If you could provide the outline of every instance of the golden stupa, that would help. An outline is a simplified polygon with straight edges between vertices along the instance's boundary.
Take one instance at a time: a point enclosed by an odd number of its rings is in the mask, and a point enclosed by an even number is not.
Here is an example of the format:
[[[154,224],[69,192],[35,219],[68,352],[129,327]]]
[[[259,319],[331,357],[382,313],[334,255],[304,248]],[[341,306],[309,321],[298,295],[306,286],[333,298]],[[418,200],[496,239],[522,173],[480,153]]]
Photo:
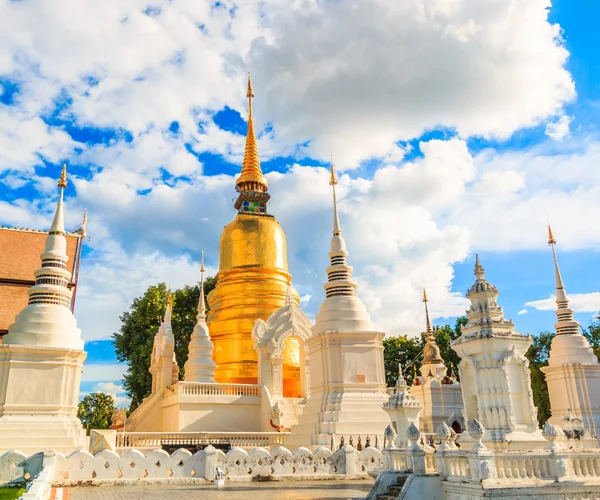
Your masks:
[[[268,213],[267,204],[270,198],[267,181],[262,173],[253,123],[252,107],[253,89],[248,76],[248,127],[242,171],[236,182],[236,190],[239,194],[234,206],[238,212],[235,219],[225,227],[220,240],[219,269],[216,288],[208,295],[209,308],[208,323],[211,339],[214,345],[214,359],[217,365],[215,376],[217,382],[254,384],[258,382],[257,357],[251,336],[252,329],[257,319],[267,320],[271,313],[284,305],[288,288],[291,284],[291,276],[288,272],[286,241],[284,232],[274,217]],[[300,397],[300,372],[299,343],[295,337],[287,338],[283,356],[283,388],[285,397]],[[292,291],[293,299],[297,304],[299,300],[297,292]]]

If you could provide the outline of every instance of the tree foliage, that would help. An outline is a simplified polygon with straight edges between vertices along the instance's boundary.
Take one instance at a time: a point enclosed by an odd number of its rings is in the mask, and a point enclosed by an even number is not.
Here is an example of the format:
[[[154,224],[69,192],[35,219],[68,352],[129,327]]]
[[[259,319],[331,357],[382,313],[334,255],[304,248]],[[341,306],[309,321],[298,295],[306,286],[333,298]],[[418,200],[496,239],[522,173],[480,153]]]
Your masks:
[[[123,380],[123,385],[128,395],[132,399],[131,410],[135,409],[151,392],[152,379],[149,370],[154,338],[158,330],[160,319],[164,317],[168,292],[165,282],[149,287],[142,297],[135,298],[129,310],[120,316],[121,324],[120,330],[112,335],[116,355],[118,360],[127,364],[127,370]],[[180,370],[180,378],[183,377],[185,364],[188,356],[188,345],[196,320],[199,295],[199,285],[187,286],[172,292],[172,327],[175,340],[175,354]],[[205,296],[216,286],[216,280],[210,277],[205,279],[204,286]]]
[[[114,410],[114,400],[112,396],[99,392],[95,392],[85,396],[79,404],[77,416],[81,421],[83,426],[87,429],[108,429],[111,424],[111,420]]]

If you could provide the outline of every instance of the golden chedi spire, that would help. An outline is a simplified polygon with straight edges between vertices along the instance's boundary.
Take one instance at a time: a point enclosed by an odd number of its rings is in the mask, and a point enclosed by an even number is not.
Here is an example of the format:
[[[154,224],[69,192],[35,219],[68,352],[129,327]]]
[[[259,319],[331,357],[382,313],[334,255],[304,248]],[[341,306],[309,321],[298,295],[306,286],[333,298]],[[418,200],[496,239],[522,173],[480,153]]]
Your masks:
[[[425,306],[426,322],[426,333],[424,350],[423,365],[432,364],[443,364],[443,360],[441,356],[439,347],[436,342],[431,325],[428,309],[428,300],[426,290],[423,288],[423,301]]]
[[[252,100],[254,93],[249,77],[247,93],[249,111],[245,153],[241,173],[236,182],[236,190],[239,194],[234,206],[237,211],[236,218],[224,228],[220,241],[219,270],[216,276],[217,284],[208,296],[209,309],[207,319],[211,340],[214,346],[213,356],[216,363],[215,378],[218,383],[231,383],[254,384],[258,382],[257,356],[251,334],[257,319],[266,321],[273,312],[285,304],[292,278],[288,272],[286,241],[284,232],[274,216],[267,213],[267,206],[270,196],[267,190],[267,182],[261,170],[253,122]],[[285,342],[282,367],[283,389],[285,397],[299,397],[301,393],[300,386],[300,348],[298,339],[291,336]],[[300,303],[297,291],[292,291],[293,302]]]
[[[248,85],[247,89],[248,107],[248,125],[242,171],[236,182],[236,189],[238,192],[249,191],[266,192],[268,188],[267,181],[263,175],[260,164],[257,142],[254,128],[252,108],[252,101],[254,94],[250,77],[250,73],[248,73]]]

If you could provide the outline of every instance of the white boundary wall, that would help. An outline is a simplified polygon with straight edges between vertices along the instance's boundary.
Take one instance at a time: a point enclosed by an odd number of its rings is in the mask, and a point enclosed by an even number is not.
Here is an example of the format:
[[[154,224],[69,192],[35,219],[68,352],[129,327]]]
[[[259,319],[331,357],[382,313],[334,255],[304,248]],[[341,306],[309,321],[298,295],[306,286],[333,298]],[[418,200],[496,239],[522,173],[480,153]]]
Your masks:
[[[194,454],[181,448],[170,455],[162,449],[153,450],[145,455],[134,449],[127,451],[121,456],[111,450],[104,450],[95,455],[81,450],[67,456],[49,451],[44,454],[43,467],[52,467],[52,486],[72,486],[80,484],[121,484],[162,482],[195,482],[214,481],[217,466],[223,466],[228,480],[234,481],[251,481],[260,476],[274,480],[294,479],[299,480],[365,478],[368,473],[384,467],[384,455],[373,446],[357,452],[350,444],[335,452],[325,447],[319,447],[313,452],[302,446],[293,452],[281,446],[270,452],[263,448],[254,448],[248,452],[240,448],[234,448],[225,453],[210,446]],[[29,457],[14,450],[0,457],[0,477],[11,477],[10,482],[15,483],[24,482],[29,458],[36,460],[38,472],[41,468],[40,454]]]

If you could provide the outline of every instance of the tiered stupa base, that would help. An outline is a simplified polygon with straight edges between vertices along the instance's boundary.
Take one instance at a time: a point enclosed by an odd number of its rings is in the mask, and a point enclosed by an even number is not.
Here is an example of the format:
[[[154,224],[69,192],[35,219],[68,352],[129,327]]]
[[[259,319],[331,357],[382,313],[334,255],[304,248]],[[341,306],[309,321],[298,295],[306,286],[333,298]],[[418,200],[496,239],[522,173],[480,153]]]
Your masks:
[[[52,448],[62,453],[67,453],[87,447],[87,439],[80,421],[76,416],[80,382],[82,369],[86,354],[81,350],[13,345],[0,345],[0,453],[13,449],[17,449],[25,453],[33,453]]]

